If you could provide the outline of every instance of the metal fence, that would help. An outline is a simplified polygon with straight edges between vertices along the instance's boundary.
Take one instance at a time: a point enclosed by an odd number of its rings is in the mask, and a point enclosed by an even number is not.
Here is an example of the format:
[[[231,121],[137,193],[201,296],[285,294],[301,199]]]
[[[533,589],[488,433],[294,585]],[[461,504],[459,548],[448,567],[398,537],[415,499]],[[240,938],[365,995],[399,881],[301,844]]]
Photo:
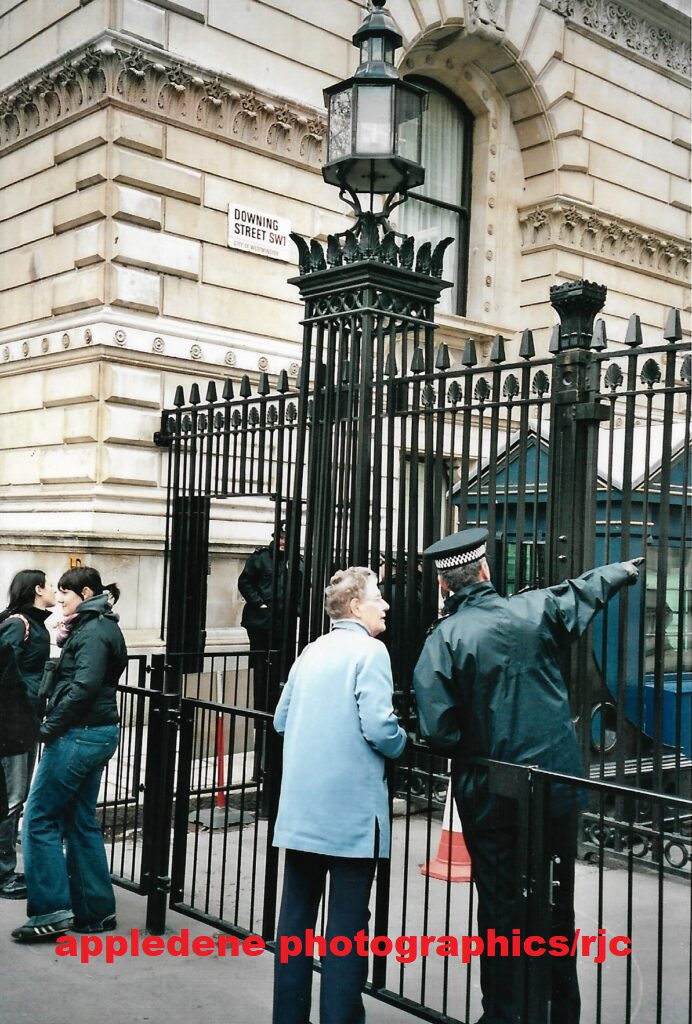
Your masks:
[[[569,780],[589,795],[580,830],[579,908],[586,908],[595,935],[616,925],[637,933],[642,959],[580,966],[587,982],[584,1020],[674,1021],[691,1003],[674,935],[689,934],[692,680],[692,546],[690,540],[690,358],[676,311],[671,311],[660,343],[645,346],[636,315],[622,340],[606,339],[604,321],[593,322],[606,299],[605,287],[577,281],[550,290],[559,319],[547,357],[537,357],[531,331],[523,331],[516,348],[499,336],[485,352],[470,339],[459,359],[435,340],[434,306],[444,285],[434,253],[413,244],[373,236],[303,245],[298,284],[305,303],[302,370],[298,395],[281,375],[273,393],[263,373],[255,392],[244,377],[240,397],[211,383],[203,403],[196,387],[163,413],[157,444],[169,449],[166,632],[168,648],[159,694],[151,709],[158,759],[146,765],[160,798],[144,818],[142,860],[153,924],[160,922],[172,887],[173,905],[227,929],[273,935],[281,863],[270,843],[280,768],[268,715],[252,708],[246,663],[204,653],[209,522],[218,501],[252,495],[274,499],[274,520],[288,519],[286,607],[271,684],[284,680],[298,649],[325,630],[322,590],[333,570],[346,564],[368,564],[378,573],[390,610],[385,640],[392,658],[398,712],[413,726],[410,674],[438,599],[433,569],[419,555],[437,537],[470,524],[489,528],[489,562],[497,589],[506,594],[571,578],[594,564],[646,556],[645,585],[622,593],[571,651],[564,668],[589,781]],[[381,865],[373,899],[374,930],[441,934],[473,928],[474,908],[470,886],[454,887],[419,875],[419,864],[433,856],[449,779],[447,762],[412,744],[391,783],[406,812],[395,819],[392,863]],[[406,965],[375,957],[370,982],[373,992],[432,1021],[472,1020],[479,1012],[476,968],[435,956]],[[543,824],[536,816],[522,839],[524,914],[544,923],[549,912],[546,865],[538,872]],[[544,970],[518,958],[523,1019],[541,1024],[548,1009]],[[506,766],[525,805],[534,804],[550,781],[528,767]],[[627,915],[621,925],[613,893],[620,892]],[[158,840],[147,841],[147,822],[156,824]],[[607,969],[618,982],[603,984]]]
[[[272,826],[280,784],[280,750],[268,715],[250,707],[252,665],[246,651],[213,654],[186,680],[189,697],[165,692],[166,673],[177,680],[180,670],[159,658],[131,658],[119,695],[123,725],[122,744],[108,768],[101,809],[114,880],[147,896],[147,927],[161,930],[167,906],[228,933],[262,935],[272,948],[282,876],[282,858],[272,844]],[[607,778],[572,779],[520,766],[494,764],[498,787],[525,809],[545,806],[545,792],[557,781],[585,794],[576,882],[579,975],[585,1024],[685,1023],[692,1008],[689,985],[692,896],[692,799],[618,784]],[[421,873],[421,867],[437,859],[444,876],[458,854],[442,833],[454,831],[449,805],[442,814],[449,783],[448,764],[411,742],[391,779],[395,797],[391,861],[380,862],[372,899],[372,935],[415,938],[416,956],[383,955],[371,958],[368,987],[372,994],[423,1019],[448,1024],[473,1021],[480,1015],[478,959],[472,955],[466,964],[441,937],[456,941],[477,932],[474,890],[469,881],[457,883]],[[541,845],[545,829],[539,819],[521,811],[527,828],[520,830],[518,928],[540,934],[551,908]],[[527,1023],[543,1024],[548,1005],[548,961],[518,956],[515,968]],[[631,939],[631,957],[620,956],[609,947],[615,935]],[[424,956],[421,936],[435,936]],[[260,750],[261,781],[257,780],[256,748]],[[171,780],[162,768],[173,767]]]

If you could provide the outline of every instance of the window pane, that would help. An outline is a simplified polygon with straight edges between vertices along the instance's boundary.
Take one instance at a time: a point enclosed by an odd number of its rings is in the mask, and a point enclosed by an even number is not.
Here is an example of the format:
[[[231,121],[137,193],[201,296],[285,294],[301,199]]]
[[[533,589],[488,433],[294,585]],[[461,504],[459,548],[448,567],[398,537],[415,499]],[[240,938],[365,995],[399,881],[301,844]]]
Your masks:
[[[413,192],[410,197],[399,210],[399,230],[415,237],[417,245],[429,240],[433,247],[444,237],[452,237],[455,241],[447,248],[444,258],[443,279],[454,281],[454,287],[446,290],[442,293],[437,309],[442,312],[457,312],[458,247],[461,229],[460,216],[455,212],[416,200]]]
[[[458,108],[446,95],[430,90],[427,110],[423,125],[422,162],[426,170],[426,179],[424,184],[415,190],[428,197],[460,206],[462,195],[462,178],[464,162],[464,120]]]

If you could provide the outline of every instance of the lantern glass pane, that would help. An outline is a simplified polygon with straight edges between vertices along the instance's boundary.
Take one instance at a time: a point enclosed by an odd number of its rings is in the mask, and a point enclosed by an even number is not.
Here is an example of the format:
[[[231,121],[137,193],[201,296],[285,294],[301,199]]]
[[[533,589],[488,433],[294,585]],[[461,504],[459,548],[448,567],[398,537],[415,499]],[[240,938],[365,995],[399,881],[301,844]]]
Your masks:
[[[416,163],[421,163],[422,103],[423,96],[399,88],[397,98],[397,141],[396,150],[399,156]]]
[[[347,88],[331,95],[329,106],[329,121],[328,162],[351,155],[352,149],[352,88]]]
[[[391,85],[381,86],[358,85],[358,92],[356,122],[356,153],[361,154],[384,154],[393,152],[393,98],[394,90]]]
[[[382,61],[384,58],[384,41],[382,37],[377,36],[375,37],[371,37],[370,42],[370,61]]]

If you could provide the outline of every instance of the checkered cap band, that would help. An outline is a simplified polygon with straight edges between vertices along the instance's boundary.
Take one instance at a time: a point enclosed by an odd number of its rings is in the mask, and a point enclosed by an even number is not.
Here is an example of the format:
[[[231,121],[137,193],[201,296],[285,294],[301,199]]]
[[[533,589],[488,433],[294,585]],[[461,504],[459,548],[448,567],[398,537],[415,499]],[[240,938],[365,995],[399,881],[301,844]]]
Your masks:
[[[481,559],[486,554],[486,546],[483,542],[479,547],[447,557],[435,560],[436,569],[447,569],[461,566]]]

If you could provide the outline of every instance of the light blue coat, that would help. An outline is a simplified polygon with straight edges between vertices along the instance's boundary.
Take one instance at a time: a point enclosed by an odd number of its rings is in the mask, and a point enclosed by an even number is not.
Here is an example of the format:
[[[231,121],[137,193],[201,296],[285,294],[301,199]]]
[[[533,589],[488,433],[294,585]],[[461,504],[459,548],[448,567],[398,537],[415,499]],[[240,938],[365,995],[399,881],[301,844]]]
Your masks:
[[[374,856],[376,822],[379,826],[379,857],[389,857],[390,827],[384,757],[397,758],[406,744],[406,733],[399,725],[392,707],[392,679],[389,655],[384,645],[373,637],[356,620],[338,620],[331,631],[306,647],[292,668],[275,713],[274,728],[285,736],[282,785],[273,845],[331,856],[366,858]]]

